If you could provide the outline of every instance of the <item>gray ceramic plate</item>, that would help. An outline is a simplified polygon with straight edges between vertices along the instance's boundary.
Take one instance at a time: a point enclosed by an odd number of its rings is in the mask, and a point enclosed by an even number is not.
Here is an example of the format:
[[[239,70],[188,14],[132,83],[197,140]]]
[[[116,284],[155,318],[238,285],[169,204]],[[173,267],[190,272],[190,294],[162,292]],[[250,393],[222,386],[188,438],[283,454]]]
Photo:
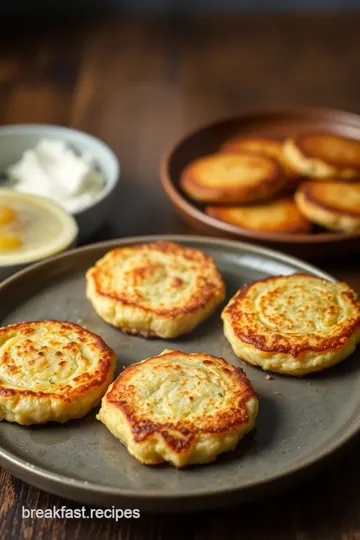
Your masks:
[[[91,413],[86,418],[61,425],[28,428],[6,423],[0,424],[0,461],[3,466],[27,482],[54,493],[79,501],[105,506],[133,507],[153,511],[181,511],[229,504],[265,493],[268,488],[280,485],[308,471],[359,431],[360,395],[360,367],[358,353],[342,364],[322,374],[299,379],[274,375],[272,380],[266,380],[262,369],[243,366],[258,393],[260,406],[256,430],[240,442],[236,451],[220,457],[212,464],[179,471],[166,465],[147,467],[139,464]],[[32,267],[9,279],[0,286],[0,316],[3,325],[14,322],[47,318],[80,321],[90,329],[101,335],[117,353],[119,373],[124,366],[158,353],[165,348],[176,348],[190,352],[204,351],[224,357],[234,364],[239,364],[222,332],[219,312],[189,335],[173,341],[151,340],[128,336],[102,322],[85,297],[84,271],[109,249],[117,246],[153,240],[161,237],[142,237],[94,245],[67,253]],[[196,237],[166,237],[175,241],[202,249],[214,258],[226,281],[229,297],[246,282],[269,276],[300,271],[330,278],[319,270],[295,259],[247,244]]]

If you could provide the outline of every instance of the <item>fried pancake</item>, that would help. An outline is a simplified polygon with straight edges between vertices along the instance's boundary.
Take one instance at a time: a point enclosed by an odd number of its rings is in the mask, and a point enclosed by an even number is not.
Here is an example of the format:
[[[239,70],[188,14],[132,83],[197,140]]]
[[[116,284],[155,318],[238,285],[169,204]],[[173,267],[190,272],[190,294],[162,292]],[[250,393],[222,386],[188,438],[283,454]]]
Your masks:
[[[262,137],[254,137],[238,136],[228,140],[221,146],[220,150],[226,153],[236,151],[242,151],[260,154],[264,154],[274,158],[280,161],[282,156],[282,142],[274,139]]]
[[[21,424],[39,424],[53,421],[63,423],[74,418],[81,418],[99,403],[113,377],[116,363],[115,353],[105,343],[101,338],[88,330],[72,323],[46,320],[42,321],[19,323],[0,328],[0,419]]]
[[[312,177],[320,179],[332,177],[336,177],[348,180],[360,178],[360,141],[328,133],[310,133],[300,135],[294,138],[290,138],[285,141],[284,148],[284,154],[286,159],[294,169],[305,176]]]
[[[250,382],[241,369],[230,364],[221,358],[206,354],[195,353],[191,354],[167,349],[158,355],[127,367],[109,388],[102,401],[101,408],[97,417],[127,448],[130,454],[143,464],[152,465],[166,461],[179,468],[192,464],[212,462],[220,453],[233,450],[244,435],[254,427],[258,409],[258,401]]]
[[[87,284],[87,297],[92,303],[97,313],[107,322],[129,333],[150,337],[172,338],[191,331],[200,323],[211,315],[225,297],[225,286],[212,258],[199,250],[185,247],[165,240],[153,243],[136,245],[112,250],[96,263],[86,274]]]
[[[230,152],[247,152],[266,155],[278,161],[285,173],[287,178],[287,184],[285,187],[292,189],[296,188],[302,178],[293,168],[285,158],[283,150],[283,142],[275,139],[263,137],[243,137],[239,136],[226,141],[221,147],[221,151],[229,153]]]
[[[360,231],[360,182],[345,183],[336,181],[316,182],[309,181],[302,184],[296,194],[295,199],[299,209],[302,214],[315,223],[328,229],[336,231],[353,232]]]
[[[310,231],[311,224],[299,211],[292,197],[288,196],[284,196],[265,202],[244,206],[207,206],[205,210],[206,214],[212,217],[239,227],[262,232],[289,233],[306,233]]]
[[[189,197],[199,201],[211,203],[246,203],[268,198],[281,189],[286,184],[286,178],[278,162],[272,158],[264,155],[241,152],[235,153],[221,153],[205,156],[194,161],[186,167],[181,177],[180,183],[182,188]]]
[[[314,276],[303,274],[294,274],[289,276],[281,276],[257,281],[240,289],[230,301],[223,311],[221,317],[224,323],[224,332],[236,355],[247,363],[260,366],[266,370],[292,375],[302,375],[327,368],[347,358],[355,349],[357,343],[360,339],[360,304],[356,294],[346,283],[332,282]]]

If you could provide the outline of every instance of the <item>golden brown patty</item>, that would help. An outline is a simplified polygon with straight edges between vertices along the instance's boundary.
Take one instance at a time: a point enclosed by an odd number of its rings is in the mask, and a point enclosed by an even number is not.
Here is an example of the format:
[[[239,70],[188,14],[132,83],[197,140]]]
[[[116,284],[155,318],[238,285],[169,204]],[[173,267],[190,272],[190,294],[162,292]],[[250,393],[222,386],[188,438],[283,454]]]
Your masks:
[[[104,342],[101,338],[88,330],[72,323],[48,320],[42,321],[19,323],[0,328],[0,419],[23,424],[34,424],[54,421],[63,423],[70,419],[82,417],[98,404],[113,378],[116,361],[115,354]]]
[[[328,133],[307,133],[287,140],[284,145],[284,154],[287,160],[295,170],[306,176],[320,178],[338,177],[348,180],[360,177],[360,141]]]
[[[302,184],[295,196],[299,210],[311,221],[331,230],[338,230],[348,232],[360,231],[360,182],[345,183],[336,181],[322,182],[313,182],[309,181]]]
[[[253,428],[258,410],[258,402],[251,384],[241,369],[230,364],[221,358],[206,354],[165,350],[160,355],[152,357],[126,368],[109,388],[103,399],[98,417],[108,428],[127,448],[130,454],[144,464],[155,464],[167,461],[179,468],[190,464],[211,462],[221,453],[234,449],[244,434]]]
[[[251,364],[258,365],[267,370],[294,375],[301,375],[329,367],[343,360],[353,352],[360,337],[360,304],[355,292],[345,283],[333,282],[306,274],[295,274],[288,276],[281,276],[257,281],[240,289],[230,301],[223,311],[224,332],[236,355]]]
[[[275,139],[263,137],[235,137],[227,141],[221,146],[221,151],[229,153],[230,152],[247,152],[266,155],[278,161],[285,173],[287,178],[287,182],[285,188],[293,189],[297,187],[302,177],[299,175],[285,158],[283,150],[283,142]]]
[[[286,179],[280,166],[275,160],[267,156],[239,152],[237,153],[220,153],[206,156],[196,160],[186,167],[181,177],[181,188],[191,197],[202,202],[219,202],[240,203],[256,201],[269,197],[278,191],[284,186]]]
[[[239,227],[264,232],[289,233],[306,233],[310,231],[311,224],[299,211],[292,197],[287,196],[283,196],[266,202],[244,206],[207,206],[205,210],[206,214],[212,217]]]
[[[172,338],[190,331],[212,314],[218,305],[223,301],[225,294],[225,286],[212,258],[199,250],[182,246],[168,241],[161,241],[152,243],[135,245],[112,250],[97,262],[95,266],[89,269],[86,275],[87,283],[87,295],[97,312],[104,320],[126,332],[147,337],[156,336],[164,338]]]
[[[235,151],[248,152],[267,155],[281,161],[282,153],[282,142],[274,139],[262,137],[253,137],[239,136],[228,140],[221,146],[221,151],[226,153]]]

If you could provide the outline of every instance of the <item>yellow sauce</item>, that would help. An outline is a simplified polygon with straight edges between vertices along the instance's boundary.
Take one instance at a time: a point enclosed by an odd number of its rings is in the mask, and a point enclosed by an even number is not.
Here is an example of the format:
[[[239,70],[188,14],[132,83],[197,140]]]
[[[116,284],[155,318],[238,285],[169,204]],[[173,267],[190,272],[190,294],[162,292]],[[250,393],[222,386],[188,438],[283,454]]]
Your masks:
[[[19,248],[23,245],[23,241],[19,235],[12,232],[12,228],[13,224],[17,224],[17,217],[14,209],[9,206],[0,206],[0,252],[6,251],[10,251],[15,250]]]
[[[0,225],[6,225],[15,221],[16,217],[15,211],[10,207],[8,206],[0,206]]]
[[[21,247],[23,243],[20,237],[14,234],[12,234],[4,233],[0,232],[0,252],[3,251],[15,250]]]

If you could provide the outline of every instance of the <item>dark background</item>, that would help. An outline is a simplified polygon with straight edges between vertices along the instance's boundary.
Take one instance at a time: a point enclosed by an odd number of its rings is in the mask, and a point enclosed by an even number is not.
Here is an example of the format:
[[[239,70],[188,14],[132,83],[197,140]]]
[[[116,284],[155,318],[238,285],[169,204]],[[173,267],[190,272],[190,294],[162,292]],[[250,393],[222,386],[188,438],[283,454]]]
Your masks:
[[[360,0],[17,0],[13,0],[0,1],[0,13],[19,13],[19,15],[44,13],[55,14],[73,14],[77,12],[86,13],[118,13],[123,11],[149,13],[182,13],[187,12],[191,13],[202,12],[236,12],[247,11],[256,12],[260,11],[273,12],[288,12],[317,10],[321,11],[356,10],[360,9]]]

